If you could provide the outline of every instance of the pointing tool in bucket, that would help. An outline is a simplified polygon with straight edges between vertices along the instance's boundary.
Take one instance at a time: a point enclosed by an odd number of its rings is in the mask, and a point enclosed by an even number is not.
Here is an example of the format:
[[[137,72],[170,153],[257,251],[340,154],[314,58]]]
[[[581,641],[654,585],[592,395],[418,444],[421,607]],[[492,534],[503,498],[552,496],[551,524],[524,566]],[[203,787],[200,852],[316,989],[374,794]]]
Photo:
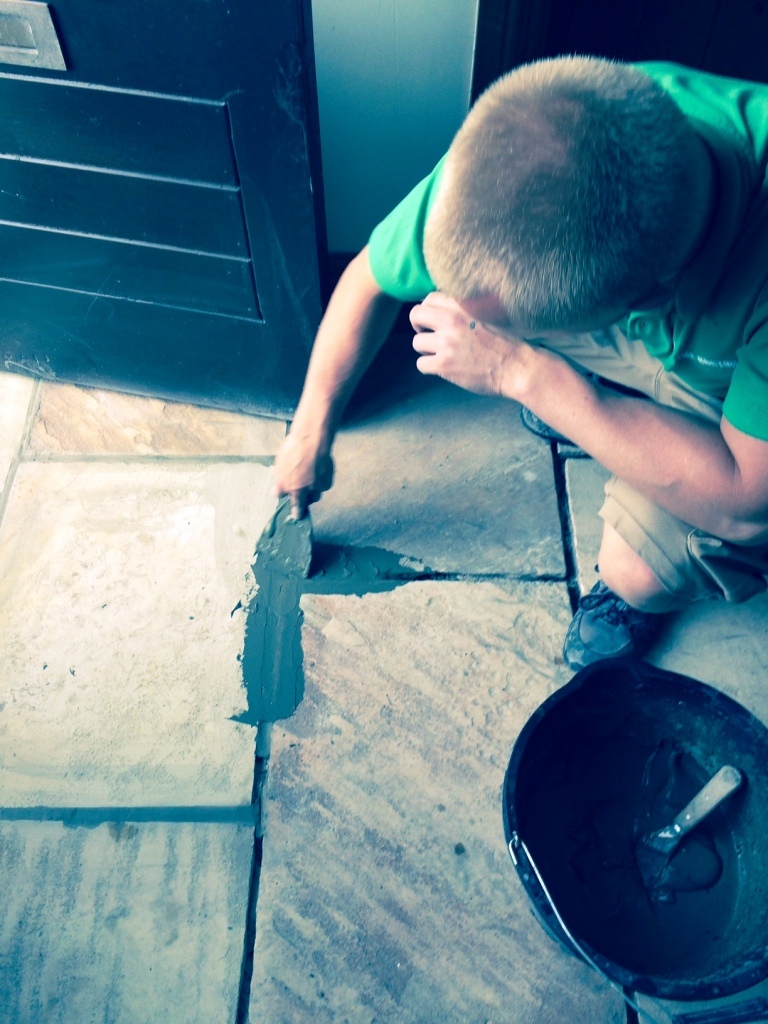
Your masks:
[[[506,838],[518,875],[540,924],[561,946],[583,958],[619,989],[663,1000],[707,1002],[740,993],[768,977],[768,729],[736,701],[704,683],[639,662],[617,659],[590,665],[542,704],[527,722],[514,747],[505,778],[503,807]],[[639,836],[656,832],[673,820],[723,764],[738,765],[745,782],[696,827],[696,856],[677,863],[672,878],[673,902],[650,900],[635,856]],[[708,1021],[762,1020],[762,1016],[736,1016],[755,1009],[743,1001],[721,1011],[712,1008]],[[679,1020],[699,1020],[697,1014],[685,1014]]]
[[[739,788],[743,780],[741,773],[734,766],[724,766],[715,774],[674,819],[671,824],[659,830],[641,835],[635,849],[636,859],[645,888],[651,900],[658,903],[674,901],[676,877],[672,868],[672,859],[679,850],[681,842],[724,800]],[[699,853],[699,868],[713,886],[719,876],[720,862],[715,853],[703,854],[704,864],[702,869],[702,855]]]

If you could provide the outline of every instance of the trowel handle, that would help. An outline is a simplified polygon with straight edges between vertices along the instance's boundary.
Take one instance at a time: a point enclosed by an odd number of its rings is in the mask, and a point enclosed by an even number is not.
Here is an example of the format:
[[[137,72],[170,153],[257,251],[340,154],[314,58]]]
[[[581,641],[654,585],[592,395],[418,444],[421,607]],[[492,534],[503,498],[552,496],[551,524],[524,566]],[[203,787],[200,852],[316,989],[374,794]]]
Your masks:
[[[715,774],[676,817],[673,823],[674,832],[678,835],[684,835],[692,829],[727,797],[739,787],[743,780],[742,772],[732,766],[726,765]]]

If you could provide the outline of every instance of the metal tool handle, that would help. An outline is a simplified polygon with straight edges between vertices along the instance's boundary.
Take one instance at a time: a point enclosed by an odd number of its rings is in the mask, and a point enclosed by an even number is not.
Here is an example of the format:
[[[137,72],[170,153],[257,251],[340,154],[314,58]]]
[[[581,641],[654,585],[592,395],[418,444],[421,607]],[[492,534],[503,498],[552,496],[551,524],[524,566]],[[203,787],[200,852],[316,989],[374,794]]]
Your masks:
[[[726,765],[717,772],[676,817],[672,824],[672,831],[674,835],[681,836],[686,834],[697,825],[728,796],[739,788],[743,780],[742,773],[735,767]]]

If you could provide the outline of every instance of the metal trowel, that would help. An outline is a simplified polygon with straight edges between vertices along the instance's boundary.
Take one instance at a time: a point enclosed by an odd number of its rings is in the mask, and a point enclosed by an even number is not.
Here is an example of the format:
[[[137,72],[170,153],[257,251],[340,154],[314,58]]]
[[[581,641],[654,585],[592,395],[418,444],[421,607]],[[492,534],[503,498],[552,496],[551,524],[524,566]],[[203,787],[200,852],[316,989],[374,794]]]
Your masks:
[[[644,835],[638,840],[635,850],[636,861],[646,890],[652,902],[657,903],[674,902],[674,891],[664,876],[675,852],[683,839],[729,796],[737,790],[743,781],[742,773],[734,767],[728,765],[721,768],[680,812],[670,824],[661,829]],[[719,876],[720,860],[715,856],[718,875],[711,880],[713,885]]]
[[[308,514],[299,520],[293,517],[290,500],[287,496],[281,499],[271,520],[264,530],[256,546],[256,561],[264,569],[266,563],[271,571],[306,579],[309,573],[312,554],[312,529],[311,520]]]

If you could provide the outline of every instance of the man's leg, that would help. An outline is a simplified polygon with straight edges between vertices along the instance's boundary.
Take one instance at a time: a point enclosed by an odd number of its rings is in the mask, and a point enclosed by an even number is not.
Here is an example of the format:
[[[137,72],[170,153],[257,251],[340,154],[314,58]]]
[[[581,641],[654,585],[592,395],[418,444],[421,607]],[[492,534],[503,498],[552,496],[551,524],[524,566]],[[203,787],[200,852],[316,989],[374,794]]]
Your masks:
[[[601,511],[605,524],[599,560],[600,582],[581,601],[566,638],[563,654],[573,669],[607,656],[643,654],[654,638],[663,613],[679,609],[696,600],[718,598],[739,602],[766,588],[764,575],[768,573],[768,548],[746,548],[727,543],[698,531],[656,507],[622,482],[614,479],[606,486],[606,502]],[[617,326],[593,333],[552,336],[544,343],[581,369],[646,395],[651,400],[715,423],[720,421],[722,402],[694,390],[650,355],[640,342],[628,340]]]
[[[600,512],[605,524],[599,559],[600,580],[590,593],[582,598],[565,639],[564,658],[574,670],[606,657],[642,655],[654,639],[664,613],[701,600],[722,599],[739,603],[765,590],[768,571],[768,545],[736,545],[700,531],[659,508],[624,482],[612,477],[606,486],[606,500]]]
[[[606,586],[631,607],[640,611],[654,613],[663,613],[679,609],[690,602],[667,591],[661,581],[652,570],[608,522],[604,523],[602,541],[598,561],[600,576]]]

